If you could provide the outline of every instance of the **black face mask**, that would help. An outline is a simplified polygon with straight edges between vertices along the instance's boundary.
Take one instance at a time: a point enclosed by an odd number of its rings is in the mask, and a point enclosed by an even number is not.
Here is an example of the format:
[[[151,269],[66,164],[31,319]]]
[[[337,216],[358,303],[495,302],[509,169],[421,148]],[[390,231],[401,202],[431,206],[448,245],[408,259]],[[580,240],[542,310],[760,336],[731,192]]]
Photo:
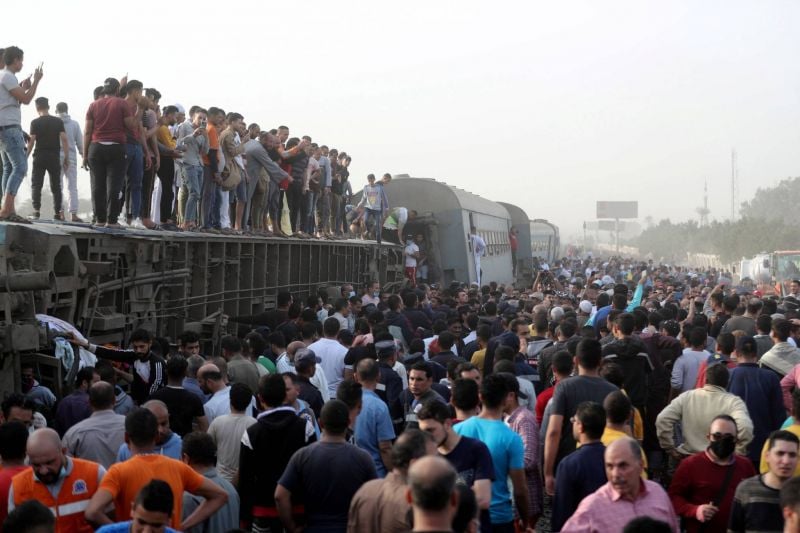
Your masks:
[[[736,445],[735,437],[729,436],[711,442],[709,447],[714,454],[716,456],[720,459],[727,459],[734,453]]]

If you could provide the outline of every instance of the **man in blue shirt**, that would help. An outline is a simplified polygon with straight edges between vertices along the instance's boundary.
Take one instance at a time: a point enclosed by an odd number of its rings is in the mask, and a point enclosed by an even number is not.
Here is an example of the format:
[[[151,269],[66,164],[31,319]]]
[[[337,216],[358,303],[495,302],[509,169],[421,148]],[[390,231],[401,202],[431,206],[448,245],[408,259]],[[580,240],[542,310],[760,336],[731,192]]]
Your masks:
[[[460,435],[480,440],[489,448],[495,471],[495,478],[492,483],[492,492],[490,508],[490,517],[493,532],[503,533],[515,531],[514,514],[508,480],[510,477],[513,487],[513,495],[523,530],[528,527],[536,527],[528,522],[528,491],[524,471],[524,449],[521,437],[509,428],[503,421],[503,409],[511,391],[504,376],[492,374],[483,379],[480,387],[481,413],[477,416],[455,425],[453,429]]]
[[[641,304],[643,293],[644,285],[647,280],[647,270],[643,270],[631,301],[627,302],[628,288],[626,284],[618,284],[613,287],[614,294],[612,298],[612,305],[602,307],[593,315],[589,319],[586,323],[587,326],[593,326],[595,330],[596,335],[599,336],[600,328],[606,321],[608,316],[612,309],[624,310],[626,312],[631,312]]]
[[[571,419],[573,436],[580,446],[577,450],[564,458],[558,465],[556,475],[556,484],[551,521],[551,531],[558,532],[569,517],[573,514],[584,497],[594,492],[607,482],[603,458],[605,447],[601,441],[606,422],[606,414],[601,404],[594,402],[584,402],[579,405],[575,414]]]
[[[380,365],[375,359],[361,359],[356,368],[356,381],[362,385],[362,408],[356,419],[354,431],[356,444],[361,448],[369,453],[373,459],[378,476],[384,478],[391,468],[391,449],[395,434],[390,413],[386,404],[375,392],[380,374]]]
[[[131,520],[124,522],[106,525],[97,530],[100,533],[139,533],[146,530],[153,531],[162,531],[166,533],[176,533],[174,529],[167,526],[171,521],[174,497],[169,484],[162,480],[154,479],[140,490],[135,500],[131,513]]]

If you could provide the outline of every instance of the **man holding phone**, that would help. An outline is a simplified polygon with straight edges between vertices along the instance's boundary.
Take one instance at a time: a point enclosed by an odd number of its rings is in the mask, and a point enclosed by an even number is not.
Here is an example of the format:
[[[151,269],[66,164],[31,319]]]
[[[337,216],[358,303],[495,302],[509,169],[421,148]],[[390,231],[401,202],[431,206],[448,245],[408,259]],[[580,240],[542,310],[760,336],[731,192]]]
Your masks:
[[[185,122],[180,125],[176,133],[177,143],[176,149],[184,151],[182,162],[184,169],[188,194],[183,225],[183,230],[191,230],[197,227],[204,171],[202,156],[210,151],[206,126],[208,122],[206,109],[196,108],[192,116],[192,122]]]
[[[2,207],[0,211],[0,221],[30,223],[15,213],[15,197],[28,168],[25,143],[21,126],[21,104],[29,104],[33,99],[43,74],[41,63],[34,73],[32,82],[29,76],[20,84],[15,75],[22,70],[24,54],[22,50],[15,46],[10,46],[3,51],[3,61],[5,68],[0,74],[0,149],[4,161],[2,178],[0,189],[3,195]]]

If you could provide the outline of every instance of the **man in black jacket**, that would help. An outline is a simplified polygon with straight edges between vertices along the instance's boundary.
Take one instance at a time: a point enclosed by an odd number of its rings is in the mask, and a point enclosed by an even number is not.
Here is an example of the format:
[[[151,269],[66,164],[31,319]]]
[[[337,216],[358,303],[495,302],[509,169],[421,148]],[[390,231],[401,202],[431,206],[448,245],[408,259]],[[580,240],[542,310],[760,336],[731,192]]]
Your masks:
[[[402,301],[399,295],[393,294],[388,298],[388,302],[389,311],[386,313],[385,318],[387,326],[395,326],[401,329],[403,338],[408,346],[415,337],[411,324],[405,315],[402,314],[403,306]]]
[[[654,368],[645,345],[638,337],[633,335],[635,324],[635,317],[629,313],[623,313],[616,318],[613,325],[613,333],[615,340],[603,347],[602,354],[605,361],[617,363],[622,369],[625,377],[624,387],[634,407],[644,412],[648,397],[648,383],[650,374]]]
[[[257,423],[248,428],[242,438],[239,468],[240,517],[242,523],[248,526],[253,523],[259,530],[274,531],[281,531],[282,527],[275,504],[274,495],[277,483],[294,452],[316,440],[315,431],[310,423],[297,415],[293,407],[284,405],[287,393],[285,381],[279,373],[263,377],[260,383],[258,400],[265,411],[259,415]]]
[[[130,394],[136,404],[141,406],[155,392],[166,385],[167,381],[165,360],[161,356],[151,352],[152,336],[147,330],[137,329],[132,332],[130,340],[131,350],[112,349],[87,343],[82,343],[76,339],[71,339],[72,343],[84,347],[102,359],[108,359],[114,361],[124,362],[132,365],[132,375],[133,379]]]

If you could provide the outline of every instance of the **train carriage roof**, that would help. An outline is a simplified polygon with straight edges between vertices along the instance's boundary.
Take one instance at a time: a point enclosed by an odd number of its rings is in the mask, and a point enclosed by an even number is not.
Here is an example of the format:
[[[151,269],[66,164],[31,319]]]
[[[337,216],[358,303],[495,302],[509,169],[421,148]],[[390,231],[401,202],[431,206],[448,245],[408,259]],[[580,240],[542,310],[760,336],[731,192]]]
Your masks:
[[[419,178],[404,175],[395,177],[386,189],[391,205],[401,205],[420,212],[441,212],[461,209],[472,212],[493,216],[507,220],[511,219],[507,210],[499,204],[454,186],[429,178]]]
[[[521,208],[515,205],[509,203],[503,202],[497,202],[501,205],[506,208],[510,216],[513,225],[520,225],[527,226],[529,223],[529,218],[525,211]]]

